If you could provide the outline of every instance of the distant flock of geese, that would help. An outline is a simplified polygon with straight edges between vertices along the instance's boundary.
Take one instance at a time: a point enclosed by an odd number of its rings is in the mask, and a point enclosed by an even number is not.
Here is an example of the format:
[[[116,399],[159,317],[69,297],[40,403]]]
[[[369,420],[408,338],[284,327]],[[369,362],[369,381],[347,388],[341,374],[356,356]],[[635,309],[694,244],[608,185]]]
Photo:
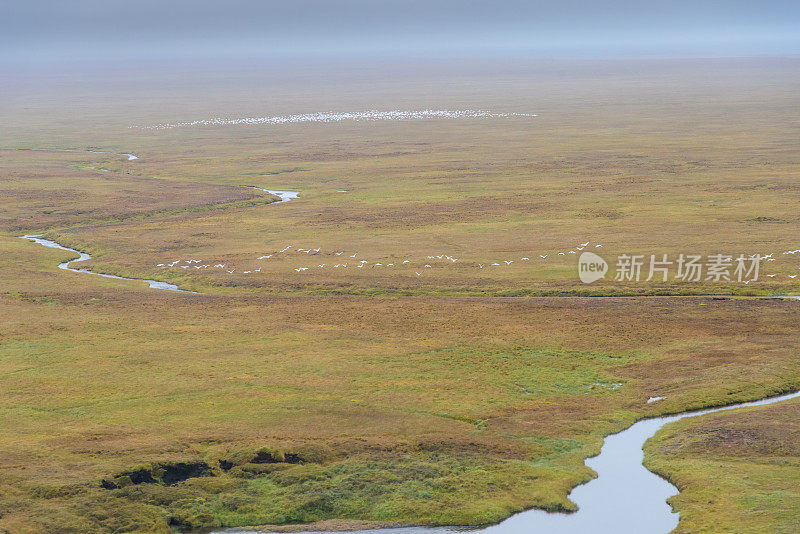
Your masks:
[[[423,109],[425,110],[392,110],[388,111],[372,110],[356,112],[338,112],[334,111],[296,114],[280,116],[229,118],[213,118],[174,123],[166,123],[144,126],[132,125],[128,128],[139,128],[147,130],[162,130],[185,127],[208,126],[255,125],[276,125],[298,123],[328,123],[344,121],[402,121],[432,119],[496,118],[525,117],[532,118],[538,115],[533,113],[505,112],[495,112],[484,110],[465,109],[461,110]]]

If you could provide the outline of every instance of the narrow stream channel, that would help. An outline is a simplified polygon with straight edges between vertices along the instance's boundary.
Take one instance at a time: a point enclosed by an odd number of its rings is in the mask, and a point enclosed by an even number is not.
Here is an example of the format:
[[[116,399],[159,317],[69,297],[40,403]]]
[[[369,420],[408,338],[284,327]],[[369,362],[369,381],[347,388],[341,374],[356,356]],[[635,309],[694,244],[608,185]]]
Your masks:
[[[644,457],[642,448],[645,442],[666,424],[682,419],[741,408],[767,405],[799,397],[800,391],[795,393],[727,406],[642,420],[620,432],[606,437],[600,455],[586,460],[586,465],[594,470],[598,476],[589,482],[574,488],[569,497],[580,509],[573,514],[551,513],[535,509],[516,514],[498,524],[481,529],[467,529],[463,527],[407,527],[358,531],[365,534],[442,534],[468,531],[490,534],[536,534],[540,533],[657,534],[666,534],[678,526],[678,513],[673,512],[665,500],[678,493],[678,489],[664,479],[647,470],[642,464]],[[91,259],[90,255],[43,238],[41,234],[19,236],[47,247],[73,252],[79,257],[59,264],[60,269],[114,279],[141,280],[71,268],[70,264]],[[270,190],[249,186],[280,197],[279,203],[297,199],[298,192]],[[154,289],[194,293],[179,289],[176,285],[154,280],[144,280]],[[244,529],[227,529],[215,533],[231,532],[250,533],[264,532]],[[305,531],[323,534],[330,534],[324,531]],[[781,298],[800,299],[800,295]]]
[[[148,283],[150,288],[172,291],[195,293],[193,292],[179,289],[176,285],[161,281],[146,279],[139,279],[122,277],[103,273],[98,273],[88,270],[77,269],[70,267],[70,264],[90,260],[92,256],[83,252],[63,246],[53,241],[42,238],[41,234],[24,235],[20,237],[34,242],[46,247],[68,251],[79,255],[78,257],[61,263],[57,266],[61,269],[73,272],[101,276],[107,278],[126,280],[144,281]]]
[[[63,250],[75,253],[78,257],[59,264],[58,268],[69,271],[78,273],[89,274],[114,279],[140,281],[147,282],[150,288],[164,290],[197,294],[197,292],[179,289],[176,285],[161,281],[146,279],[138,279],[94,272],[89,270],[77,269],[70,267],[70,264],[89,260],[93,257],[86,253],[70,248],[64,246],[54,241],[44,239],[41,234],[31,234],[18,237],[29,240],[46,247]],[[299,193],[290,191],[270,191],[252,186],[256,189],[268,192],[281,198],[277,203],[286,202],[299,198]],[[131,154],[122,154],[129,156],[129,159],[139,159]]]
[[[408,527],[357,531],[365,534],[442,534],[468,531],[489,534],[666,534],[678,525],[679,514],[672,511],[665,499],[678,494],[678,489],[664,479],[648,471],[642,464],[644,443],[666,424],[688,417],[695,417],[740,408],[766,405],[800,397],[800,391],[795,393],[722,407],[642,420],[623,431],[606,437],[600,455],[586,460],[586,465],[598,473],[598,477],[574,489],[568,497],[580,508],[575,514],[551,513],[534,509],[516,514],[498,524],[481,529],[466,529],[462,527]],[[215,534],[226,532],[256,533],[245,529],[229,529]]]
[[[279,197],[281,199],[277,203],[287,202],[295,199],[299,198],[299,193],[291,191],[285,191],[269,190],[262,188],[254,186],[248,186],[257,190],[264,191]]]

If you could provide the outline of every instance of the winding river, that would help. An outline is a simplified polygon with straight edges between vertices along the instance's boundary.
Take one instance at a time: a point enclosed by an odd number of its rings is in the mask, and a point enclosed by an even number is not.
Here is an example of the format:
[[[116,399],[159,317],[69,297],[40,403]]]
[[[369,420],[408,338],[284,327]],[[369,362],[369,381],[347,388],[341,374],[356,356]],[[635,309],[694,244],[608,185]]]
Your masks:
[[[172,291],[195,293],[193,292],[179,289],[176,285],[161,281],[146,279],[136,279],[101,273],[97,273],[89,270],[77,269],[70,267],[71,263],[86,261],[93,257],[89,254],[61,245],[56,242],[42,238],[42,234],[25,235],[20,237],[34,242],[46,247],[72,252],[79,255],[78,257],[61,263],[57,266],[61,269],[73,272],[95,275],[114,279],[144,281],[148,283],[150,288]]]
[[[672,510],[665,500],[678,493],[678,489],[666,480],[646,469],[642,464],[644,457],[643,444],[666,424],[682,419],[741,408],[761,406],[800,397],[800,391],[780,396],[715,408],[641,420],[621,432],[606,437],[599,456],[585,460],[587,465],[597,473],[597,478],[573,489],[568,497],[580,508],[574,514],[552,513],[534,509],[515,514],[501,523],[478,530],[469,530],[486,534],[595,533],[666,534],[678,526],[678,514]],[[70,264],[91,259],[90,255],[43,238],[41,234],[19,236],[44,246],[76,253],[78,257],[57,265],[60,269],[114,279],[140,280],[72,268]],[[397,528],[356,531],[366,534],[441,534],[463,532],[468,529],[460,527],[402,527]],[[279,203],[291,201],[299,197],[298,192],[270,190],[249,186],[280,197]],[[154,289],[194,293],[179,289],[176,285],[154,280],[144,280]],[[233,529],[219,532],[257,533],[244,529]],[[797,295],[782,298],[800,299]],[[315,531],[321,534],[329,534],[324,531]]]
[[[623,431],[606,437],[600,454],[585,463],[597,473],[598,477],[574,489],[568,497],[580,508],[575,514],[551,513],[534,509],[516,514],[502,522],[479,530],[460,527],[408,527],[357,531],[365,534],[433,534],[462,533],[466,530],[486,534],[666,534],[678,525],[678,513],[673,512],[665,500],[678,493],[678,489],[664,479],[647,470],[642,464],[644,443],[666,424],[682,419],[741,408],[766,405],[800,397],[800,391],[775,397],[715,408],[641,420]],[[243,529],[233,529],[226,532],[253,533],[257,532]]]
[[[86,253],[70,248],[64,246],[54,241],[45,239],[39,234],[21,235],[20,238],[29,240],[46,247],[73,252],[79,257],[63,262],[57,266],[61,269],[78,273],[89,274],[113,279],[141,281],[147,282],[150,288],[164,290],[188,293],[195,293],[197,292],[179,289],[176,285],[161,281],[146,279],[140,279],[123,277],[115,275],[94,272],[89,270],[71,268],[70,264],[89,260],[93,257]],[[268,192],[280,198],[276,203],[287,202],[299,198],[299,193],[290,191],[270,191],[255,187],[253,188]],[[139,159],[131,154],[123,154],[129,156],[129,159]]]

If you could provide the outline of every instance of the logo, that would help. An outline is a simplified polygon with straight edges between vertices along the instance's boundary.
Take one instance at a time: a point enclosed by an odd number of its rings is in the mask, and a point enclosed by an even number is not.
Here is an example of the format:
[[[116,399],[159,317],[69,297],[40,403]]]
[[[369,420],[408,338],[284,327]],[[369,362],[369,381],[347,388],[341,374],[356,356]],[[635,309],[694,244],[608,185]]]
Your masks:
[[[579,277],[582,282],[588,284],[592,283],[604,277],[604,276],[608,270],[608,264],[603,258],[596,254],[591,252],[583,252],[580,257],[578,265],[579,271]]]

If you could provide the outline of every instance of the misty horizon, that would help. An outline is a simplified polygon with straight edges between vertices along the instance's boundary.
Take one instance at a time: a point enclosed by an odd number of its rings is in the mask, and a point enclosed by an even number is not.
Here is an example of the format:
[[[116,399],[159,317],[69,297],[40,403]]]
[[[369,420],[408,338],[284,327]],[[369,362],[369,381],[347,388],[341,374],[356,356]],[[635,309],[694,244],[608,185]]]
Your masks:
[[[345,57],[485,57],[506,56],[591,58],[598,57],[719,57],[761,55],[792,55],[800,53],[800,6],[793,2],[772,0],[756,4],[741,1],[636,3],[625,0],[600,3],[571,0],[555,6],[545,2],[510,0],[493,3],[488,2],[441,0],[436,2],[348,0],[328,3],[317,0],[255,2],[242,0],[223,3],[178,1],[165,4],[148,0],[131,5],[115,0],[108,2],[87,1],[56,3],[38,1],[10,4],[0,22],[0,61],[13,64],[80,61],[227,58]]]

